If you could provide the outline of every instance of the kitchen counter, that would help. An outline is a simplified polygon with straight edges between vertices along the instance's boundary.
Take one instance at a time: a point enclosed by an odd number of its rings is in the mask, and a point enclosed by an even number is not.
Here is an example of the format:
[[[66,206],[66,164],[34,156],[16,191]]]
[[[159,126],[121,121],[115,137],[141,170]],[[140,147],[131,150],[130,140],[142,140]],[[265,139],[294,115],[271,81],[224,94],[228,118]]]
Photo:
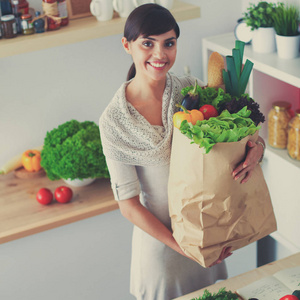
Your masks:
[[[44,206],[37,202],[36,198],[36,194],[41,187],[49,188],[53,193],[56,188],[62,185],[68,185],[61,180],[55,181],[51,181],[45,176],[40,178],[28,179],[21,179],[14,176],[14,172],[9,174],[0,176],[0,244],[14,240],[44,231],[104,213],[117,209],[118,205],[113,196],[109,179],[98,179],[90,185],[83,187],[71,187],[73,191],[73,197],[72,201],[66,204],[62,204],[55,201],[49,205]]]
[[[277,261],[275,261],[263,266],[235,277],[222,281],[197,291],[178,298],[172,300],[190,300],[196,297],[197,298],[203,295],[205,288],[211,292],[218,292],[220,288],[224,287],[228,290],[235,291],[242,287],[247,285],[264,277],[269,276],[283,269],[298,266],[300,265],[300,252],[295,254]]]

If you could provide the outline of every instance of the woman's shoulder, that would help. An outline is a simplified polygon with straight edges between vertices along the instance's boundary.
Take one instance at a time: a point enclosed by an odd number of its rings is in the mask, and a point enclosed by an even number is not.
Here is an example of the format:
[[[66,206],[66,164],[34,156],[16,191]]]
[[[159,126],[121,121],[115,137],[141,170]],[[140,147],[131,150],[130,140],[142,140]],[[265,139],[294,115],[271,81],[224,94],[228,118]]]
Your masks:
[[[115,119],[117,114],[119,114],[121,106],[124,106],[126,102],[125,94],[125,90],[128,83],[129,82],[124,82],[119,88],[116,92],[113,97],[104,110],[101,115],[99,119],[99,125],[103,124],[105,122],[109,122],[109,120],[113,118]]]

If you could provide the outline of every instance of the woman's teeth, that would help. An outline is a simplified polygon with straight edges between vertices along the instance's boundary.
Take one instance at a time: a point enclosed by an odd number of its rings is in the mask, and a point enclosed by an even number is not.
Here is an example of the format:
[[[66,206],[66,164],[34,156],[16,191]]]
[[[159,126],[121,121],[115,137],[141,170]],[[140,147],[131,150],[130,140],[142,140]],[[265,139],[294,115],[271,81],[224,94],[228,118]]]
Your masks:
[[[151,65],[157,68],[163,67],[165,64],[166,63],[150,63]]]

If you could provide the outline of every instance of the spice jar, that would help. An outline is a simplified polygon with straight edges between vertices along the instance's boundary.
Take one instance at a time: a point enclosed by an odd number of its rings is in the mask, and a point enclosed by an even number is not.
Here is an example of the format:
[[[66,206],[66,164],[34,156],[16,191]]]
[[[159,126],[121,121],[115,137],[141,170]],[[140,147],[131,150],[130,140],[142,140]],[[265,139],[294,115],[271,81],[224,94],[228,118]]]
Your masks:
[[[17,36],[17,29],[16,20],[14,16],[15,15],[5,15],[1,17],[1,24],[4,38],[13,38]]]
[[[294,159],[299,160],[300,160],[300,109],[296,109],[295,115],[290,121],[288,127],[288,143],[287,148],[289,156]]]
[[[25,14],[21,16],[21,22],[22,30],[23,34],[27,35],[32,34],[34,33],[34,29],[32,21],[32,16],[29,14]]]
[[[272,108],[268,115],[268,143],[273,147],[281,149],[285,149],[287,147],[288,133],[288,124],[291,118],[289,111],[291,107],[290,103],[283,101],[280,101],[273,103]]]
[[[42,4],[44,13],[47,17],[47,30],[55,30],[60,28],[61,19],[59,17],[58,7],[57,0],[43,0]]]

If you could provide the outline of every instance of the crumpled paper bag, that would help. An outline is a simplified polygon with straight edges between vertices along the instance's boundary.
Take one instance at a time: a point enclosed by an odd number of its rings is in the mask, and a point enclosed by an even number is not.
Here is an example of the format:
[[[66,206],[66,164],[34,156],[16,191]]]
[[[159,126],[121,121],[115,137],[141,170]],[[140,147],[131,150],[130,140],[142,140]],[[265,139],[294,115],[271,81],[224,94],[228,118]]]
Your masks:
[[[245,159],[246,144],[248,140],[257,141],[258,131],[252,136],[248,136],[238,142],[218,143],[214,145],[211,151],[207,154],[196,144],[191,144],[191,140],[181,133],[179,129],[174,128],[171,156],[169,181],[168,186],[169,210],[174,238],[185,253],[204,267],[208,267],[219,258],[223,247],[232,247],[232,251],[243,247],[268,235],[277,230],[275,217],[268,189],[260,165],[256,166],[251,177],[247,183],[241,184],[241,179],[235,181],[231,174],[236,166]]]

